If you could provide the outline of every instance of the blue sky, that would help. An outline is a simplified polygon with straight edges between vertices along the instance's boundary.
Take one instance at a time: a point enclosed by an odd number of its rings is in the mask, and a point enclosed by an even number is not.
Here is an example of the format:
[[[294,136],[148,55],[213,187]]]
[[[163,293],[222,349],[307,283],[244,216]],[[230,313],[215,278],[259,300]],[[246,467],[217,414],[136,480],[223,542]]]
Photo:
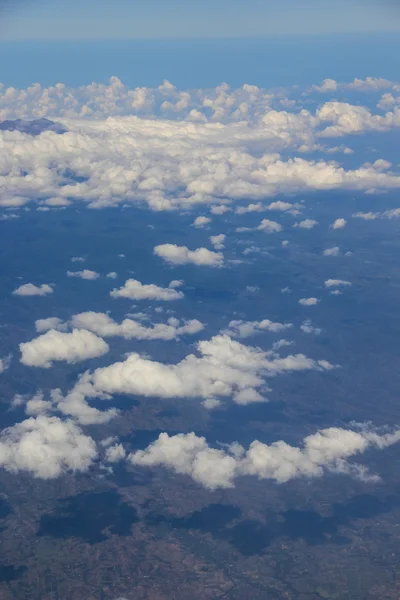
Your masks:
[[[337,0],[333,2],[326,0],[260,0],[194,0],[190,2],[183,0],[75,0],[31,0],[12,2],[0,0],[0,7],[3,6],[2,23],[0,31],[1,39],[36,39],[43,40],[56,39],[200,37],[223,37],[280,34],[308,34],[400,30],[400,14],[397,3],[393,0]]]

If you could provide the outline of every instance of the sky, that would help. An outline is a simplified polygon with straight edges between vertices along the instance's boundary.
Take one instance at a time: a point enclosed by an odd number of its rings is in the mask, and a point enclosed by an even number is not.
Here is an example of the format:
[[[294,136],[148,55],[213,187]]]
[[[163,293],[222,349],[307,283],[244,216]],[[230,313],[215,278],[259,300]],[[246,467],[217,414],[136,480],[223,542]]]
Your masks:
[[[13,2],[2,0],[0,4],[1,15],[0,40],[48,40],[126,38],[226,37],[276,35],[396,31],[400,30],[400,13],[397,0],[301,0],[247,0],[193,0],[189,2],[182,0],[102,0],[20,0]]]

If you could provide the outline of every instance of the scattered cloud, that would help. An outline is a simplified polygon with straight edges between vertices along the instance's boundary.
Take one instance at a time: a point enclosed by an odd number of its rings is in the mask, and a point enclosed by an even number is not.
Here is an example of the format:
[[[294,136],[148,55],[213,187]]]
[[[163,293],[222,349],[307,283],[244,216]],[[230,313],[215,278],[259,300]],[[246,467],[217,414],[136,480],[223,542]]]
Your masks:
[[[340,248],[336,246],[324,250],[323,253],[324,256],[332,256],[336,257],[339,256],[340,252]]]
[[[193,225],[194,227],[198,228],[202,228],[206,225],[210,223],[212,220],[211,218],[203,216],[199,216],[194,220]]]
[[[345,280],[337,279],[329,279],[325,281],[325,287],[329,288],[333,287],[344,286],[350,286],[352,285],[351,282]]]
[[[189,250],[186,246],[180,246],[173,244],[163,244],[155,247],[154,250],[154,254],[162,258],[171,265],[176,265],[193,264],[199,266],[209,266],[213,267],[222,266],[224,258],[222,253],[211,251],[205,248],[198,248],[193,251]]]
[[[307,334],[321,335],[322,329],[313,326],[311,320],[305,320],[300,327],[301,331]]]
[[[25,296],[44,296],[53,293],[53,288],[48,284],[44,284],[37,286],[31,283],[27,283],[20,286],[12,292],[14,295]]]
[[[40,320],[36,322],[36,328],[40,327],[40,331],[45,331],[47,326],[53,328],[63,331],[68,327],[75,329],[90,331],[102,337],[109,337],[120,336],[126,339],[153,340],[170,340],[177,339],[182,335],[192,335],[197,333],[204,329],[204,325],[196,319],[181,322],[177,319],[173,317],[169,318],[166,324],[159,323],[147,328],[139,322],[129,318],[124,319],[120,324],[113,320],[108,314],[90,311],[73,315],[67,323],[63,323],[58,319],[53,318]]]
[[[126,298],[134,300],[145,300],[172,301],[184,298],[183,292],[176,290],[176,281],[171,282],[168,288],[163,288],[153,284],[143,284],[139,281],[134,279],[128,279],[121,288],[117,289],[116,288],[110,292],[110,296],[114,298]]]
[[[316,361],[301,354],[287,356],[283,358],[272,352],[265,352],[258,348],[244,345],[226,335],[218,335],[207,341],[201,341],[196,344],[198,355],[190,354],[177,364],[165,364],[145,358],[136,353],[129,355],[125,361],[115,363],[107,367],[96,369],[93,374],[92,379],[95,388],[106,394],[125,394],[150,397],[175,398],[197,397],[205,399],[209,398],[232,397],[235,403],[242,404],[264,401],[261,391],[265,384],[264,377],[294,371],[315,369],[320,370],[335,368],[325,361]]]
[[[285,323],[273,322],[268,319],[265,319],[261,321],[253,321],[233,320],[229,322],[228,327],[223,333],[232,337],[246,338],[263,331],[267,331],[277,333],[293,327],[293,324],[289,323]]]
[[[303,229],[311,229],[317,225],[318,225],[318,221],[317,221],[313,219],[306,219],[294,224],[293,227]]]
[[[224,244],[226,238],[226,234],[220,234],[218,235],[210,236],[210,241],[213,246],[215,250],[221,250],[225,247]]]
[[[311,297],[307,298],[303,298],[299,299],[298,303],[304,306],[314,306],[318,304],[319,303],[319,299],[315,297]]]
[[[91,358],[95,358],[103,355],[108,352],[109,348],[106,342],[89,331],[76,329],[69,333],[65,333],[55,330],[51,330],[29,342],[21,343],[19,346],[21,353],[21,363],[28,366],[47,368],[52,366],[53,361],[66,361],[70,363],[79,362]]]
[[[88,280],[95,280],[99,278],[100,274],[92,270],[87,269],[83,269],[85,270],[72,272],[73,271],[67,271],[67,276],[70,277],[74,277],[83,279]]]
[[[363,453],[370,448],[383,449],[397,443],[400,439],[400,430],[389,434],[381,435],[365,430],[356,431],[335,427],[318,431],[304,438],[302,445],[296,448],[281,440],[268,445],[256,440],[252,442],[247,450],[236,442],[222,449],[211,448],[204,437],[199,437],[194,433],[171,435],[161,433],[158,439],[143,450],[139,450],[130,454],[128,460],[134,465],[146,467],[164,466],[180,474],[187,475],[204,487],[211,490],[233,487],[237,477],[250,475],[262,479],[268,479],[282,484],[296,478],[310,478],[323,476],[325,472],[350,475],[365,481],[378,481],[378,477],[370,474],[365,466],[349,462],[350,458]]]
[[[62,421],[56,417],[48,417],[41,415],[35,418],[30,418],[2,431],[0,435],[0,466],[12,473],[27,472],[37,478],[48,479],[54,478],[68,472],[84,472],[88,470],[97,457],[96,445],[92,438],[82,433],[78,426],[70,420]]]
[[[332,223],[331,228],[335,230],[344,228],[346,226],[347,222],[344,218],[338,218]]]

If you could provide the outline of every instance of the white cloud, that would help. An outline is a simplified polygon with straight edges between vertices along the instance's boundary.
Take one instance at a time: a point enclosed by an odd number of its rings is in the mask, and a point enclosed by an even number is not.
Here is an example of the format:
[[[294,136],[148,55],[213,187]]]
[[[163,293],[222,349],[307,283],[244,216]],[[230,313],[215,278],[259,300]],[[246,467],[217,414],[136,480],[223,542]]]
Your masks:
[[[268,319],[265,319],[261,321],[253,321],[233,320],[229,322],[228,327],[223,333],[233,337],[245,338],[263,331],[267,331],[277,333],[294,326],[290,323],[285,323],[273,322]]]
[[[110,316],[105,313],[99,313],[90,311],[71,316],[69,325],[76,329],[83,329],[91,331],[102,337],[122,336],[126,339],[155,340],[171,340],[179,338],[182,335],[192,335],[197,333],[204,329],[204,325],[199,321],[195,319],[181,322],[177,319],[173,317],[169,318],[167,324],[159,323],[147,328],[137,321],[130,319],[124,319],[120,324],[113,320]]]
[[[281,232],[283,229],[282,225],[274,221],[266,219],[263,219],[256,229],[269,233]]]
[[[311,219],[306,219],[304,220],[294,224],[293,227],[303,229],[311,229],[318,224],[318,221]]]
[[[71,262],[75,263],[78,262],[85,262],[86,259],[84,257],[80,256],[76,256],[71,258]]]
[[[37,286],[31,283],[27,283],[22,285],[13,291],[13,295],[26,296],[44,296],[48,294],[53,293],[53,290],[51,286],[47,284],[43,284],[39,286]]]
[[[378,218],[379,214],[380,213],[368,212],[357,212],[352,215],[354,219],[355,218],[360,218],[364,220],[374,220]]]
[[[202,247],[192,251],[185,246],[180,246],[173,244],[164,244],[154,247],[154,254],[162,258],[167,262],[174,265],[193,264],[200,266],[210,266],[214,267],[223,265],[223,254],[219,252],[214,252]]]
[[[235,211],[236,214],[242,215],[247,213],[258,212],[262,212],[266,210],[266,206],[259,202],[257,203],[252,203],[246,206],[242,206],[238,207]]]
[[[0,466],[9,471],[15,473],[23,471],[27,472],[38,478],[47,479],[55,478],[69,471],[80,472],[87,471],[97,457],[96,445],[90,437],[85,435],[71,420],[63,421],[56,417],[48,417],[41,415],[36,418],[30,418],[2,431],[0,435]]]
[[[114,463],[118,462],[122,460],[126,457],[126,453],[124,448],[123,448],[122,444],[116,444],[107,448],[105,454],[105,458],[107,462]]]
[[[202,402],[202,405],[208,410],[213,410],[220,407],[222,403],[221,402],[220,400],[213,398],[208,398]]]
[[[40,319],[35,321],[36,331],[40,333],[47,331],[51,329],[55,329],[63,332],[66,328],[66,324],[63,323],[62,320],[56,317],[48,317],[50,318]]]
[[[311,297],[307,298],[303,298],[299,299],[298,303],[304,306],[314,306],[318,304],[319,303],[319,299],[314,297]]]
[[[221,215],[232,210],[231,208],[225,205],[216,205],[211,207],[210,212],[214,215]]]
[[[323,93],[327,93],[336,91],[338,87],[338,85],[336,81],[328,78],[328,79],[323,80],[322,84],[320,86],[316,85],[312,86],[312,90],[318,92]]]
[[[346,226],[347,222],[344,218],[338,218],[332,223],[331,228],[335,230],[344,228]]]
[[[337,247],[332,247],[324,250],[323,253],[324,256],[335,256],[335,257],[339,256],[340,252],[340,248],[336,246]]]
[[[106,274],[106,277],[112,279],[116,279],[118,275],[116,272],[110,272]]]
[[[83,269],[85,270],[72,272],[73,271],[67,271],[67,276],[70,277],[74,277],[83,279],[88,280],[94,280],[99,278],[100,274],[94,271],[87,269]]]
[[[162,432],[158,439],[145,449],[131,453],[127,459],[135,465],[150,467],[163,466],[171,469],[177,473],[190,476],[193,480],[210,490],[234,487],[235,479],[240,476],[251,475],[263,479],[269,479],[281,484],[300,477],[308,478],[320,477],[326,472],[352,475],[366,481],[377,481],[379,477],[369,474],[365,466],[348,462],[351,457],[361,454],[370,448],[383,449],[398,442],[400,438],[400,431],[380,436],[367,430],[355,431],[334,427],[324,429],[306,437],[300,447],[292,446],[283,441],[278,441],[268,445],[256,440],[252,442],[247,450],[236,442],[222,449],[211,448],[204,437],[197,437],[194,433],[171,435]]]
[[[313,326],[311,320],[305,320],[300,327],[301,331],[307,334],[311,334],[320,335],[322,331],[322,329],[321,328],[317,328]]]
[[[203,216],[199,216],[194,220],[193,225],[193,226],[197,228],[201,228],[210,223],[212,220],[211,218]]]
[[[325,287],[329,288],[333,287],[342,286],[350,286],[352,285],[351,282],[345,280],[337,279],[329,279],[325,281]]]
[[[171,301],[181,299],[184,297],[183,292],[176,290],[174,285],[167,288],[163,288],[153,284],[143,284],[139,281],[134,279],[128,279],[123,286],[110,292],[110,296],[114,298],[126,298],[134,300],[146,300]]]
[[[210,236],[210,241],[214,248],[214,249],[218,250],[222,250],[225,246],[224,247],[224,242],[226,238],[226,234],[220,234],[218,235]]]
[[[236,201],[256,203],[278,194],[331,189],[354,189],[359,190],[400,188],[400,177],[397,173],[384,172],[372,165],[349,170],[331,161],[285,158],[278,153],[289,149],[292,154],[317,147],[318,137],[373,130],[384,131],[400,126],[400,111],[397,107],[384,115],[373,115],[367,108],[339,102],[327,102],[313,114],[305,109],[290,112],[271,108],[272,95],[267,91],[244,86],[234,91],[225,89],[186,91],[170,90],[167,97],[158,89],[129,89],[113,77],[108,85],[95,84],[74,90],[61,85],[46,89],[32,86],[26,90],[5,87],[0,94],[0,119],[17,112],[17,117],[60,112],[67,131],[63,136],[50,131],[35,137],[15,132],[1,132],[2,178],[0,205],[18,207],[35,199],[41,206],[56,198],[58,205],[81,201],[91,208],[100,208],[116,204],[145,203],[153,210],[185,209],[203,204],[211,207],[211,214],[221,214],[226,204]],[[169,106],[164,118],[155,117],[162,105]],[[66,176],[68,172],[78,175],[82,180]],[[201,113],[200,120],[192,120],[195,113]]]
[[[207,341],[201,341],[196,344],[199,355],[190,354],[177,364],[163,364],[143,357],[136,353],[129,355],[125,361],[115,363],[107,367],[96,369],[93,374],[92,379],[95,389],[107,394],[125,394],[152,397],[174,398],[197,397],[205,399],[209,398],[232,397],[235,402],[243,404],[250,402],[263,401],[259,390],[265,385],[264,377],[292,371],[315,369],[322,370],[333,367],[324,361],[315,361],[301,354],[293,355],[282,358],[271,352],[264,352],[258,348],[244,345],[225,335],[218,335]]]
[[[48,332],[28,342],[19,344],[21,355],[21,362],[28,366],[40,367],[47,368],[51,367],[53,361],[66,361],[70,363],[79,362],[91,358],[99,357],[108,352],[109,348],[106,342],[89,331],[81,330],[73,330],[72,333],[65,333],[55,330],[49,330]]]

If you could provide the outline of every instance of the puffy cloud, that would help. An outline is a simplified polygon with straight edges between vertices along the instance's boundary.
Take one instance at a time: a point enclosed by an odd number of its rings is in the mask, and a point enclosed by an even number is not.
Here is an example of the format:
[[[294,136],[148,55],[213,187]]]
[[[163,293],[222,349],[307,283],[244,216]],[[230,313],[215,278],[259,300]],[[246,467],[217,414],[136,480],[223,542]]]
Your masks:
[[[319,299],[314,297],[311,297],[307,298],[303,298],[299,299],[298,303],[304,306],[314,306],[318,304],[319,300]]]
[[[109,348],[106,342],[89,331],[76,329],[69,333],[65,333],[55,330],[51,330],[29,342],[19,344],[21,355],[21,362],[28,366],[40,367],[47,368],[51,367],[53,361],[66,361],[70,363],[79,362],[91,358],[99,357],[108,352]]]
[[[329,279],[325,281],[325,287],[329,288],[333,287],[344,286],[350,286],[352,285],[351,282],[345,280],[337,279]]]
[[[116,272],[110,272],[106,274],[106,277],[112,279],[116,279],[118,275]]]
[[[61,331],[65,330],[67,326],[62,321],[62,320],[56,317],[48,317],[50,318],[40,319],[35,321],[36,331],[40,333],[45,332],[51,329],[55,329]]]
[[[126,453],[124,448],[123,448],[122,444],[116,444],[107,448],[105,454],[105,459],[107,462],[114,463],[118,462],[122,460],[126,457]]]
[[[377,476],[370,475],[364,466],[349,462],[350,458],[372,448],[381,450],[400,441],[400,430],[390,434],[380,435],[367,430],[355,431],[334,427],[318,431],[314,434],[307,436],[299,447],[292,446],[283,441],[278,441],[268,445],[256,440],[252,442],[247,450],[236,442],[223,449],[211,448],[204,437],[199,437],[194,433],[171,435],[162,432],[158,439],[145,449],[131,453],[128,458],[132,464],[147,467],[162,466],[171,469],[177,473],[190,476],[196,482],[210,490],[233,487],[237,477],[247,475],[255,476],[261,479],[268,479],[281,484],[300,477],[308,478],[320,477],[326,472],[352,475],[366,481],[377,481]]]
[[[214,248],[214,249],[218,250],[222,250],[225,246],[224,247],[224,242],[226,238],[226,234],[220,234],[218,235],[210,236],[210,241]]]
[[[332,247],[324,250],[323,253],[324,256],[339,256],[340,252],[340,248],[336,246],[337,247]]]
[[[222,266],[224,258],[222,253],[218,252],[214,252],[202,247],[192,251],[185,246],[180,246],[173,244],[164,244],[154,247],[154,254],[162,258],[167,262],[174,265],[193,264],[199,266],[209,266],[213,267]]]
[[[317,134],[321,137],[331,137],[340,136],[370,131],[386,131],[400,126],[400,111],[397,107],[391,112],[386,113],[384,116],[374,115],[365,107],[361,106],[356,106],[343,102],[332,101],[328,102],[318,109],[316,115],[320,122],[328,121],[333,123],[333,124]]]
[[[277,333],[294,326],[290,323],[285,323],[273,322],[268,319],[265,319],[261,321],[253,321],[233,320],[229,322],[228,327],[223,333],[233,337],[245,338],[263,331],[267,331]]]
[[[259,391],[265,383],[264,377],[287,372],[312,369],[323,370],[334,367],[325,361],[315,361],[301,354],[293,355],[282,358],[272,352],[264,352],[258,348],[246,346],[225,335],[218,335],[207,341],[201,341],[196,344],[199,355],[190,354],[177,364],[163,364],[143,357],[136,353],[129,355],[125,361],[115,363],[107,367],[96,369],[92,375],[93,386],[101,392],[108,394],[125,394],[151,397],[174,398],[197,397],[205,399],[209,398],[232,397],[235,402],[242,404],[264,400]]]
[[[176,281],[171,282],[168,288],[163,288],[153,284],[143,284],[139,281],[134,279],[128,279],[123,286],[110,292],[110,296],[114,298],[126,298],[134,300],[146,300],[171,301],[181,299],[184,297],[183,292],[176,290]]]
[[[99,278],[100,274],[92,270],[87,269],[83,269],[85,270],[72,272],[73,271],[67,271],[67,276],[70,277],[74,277],[83,279],[88,280],[94,280]]]
[[[312,90],[318,92],[323,93],[327,93],[336,91],[338,87],[338,83],[334,80],[328,78],[323,81],[321,85],[316,85],[312,86]]]
[[[313,326],[311,320],[305,320],[300,327],[301,331],[307,334],[311,334],[320,335],[322,331],[322,329],[321,328],[317,328]]]
[[[211,218],[203,216],[199,216],[194,220],[193,225],[193,226],[197,228],[201,228],[210,223],[212,220]]]
[[[153,210],[184,209],[202,204],[210,205],[212,214],[222,214],[228,203],[238,200],[255,203],[280,193],[297,193],[302,190],[349,189],[387,189],[400,187],[400,177],[393,173],[385,173],[371,165],[348,171],[334,162],[308,161],[301,158],[283,159],[278,153],[283,150],[300,151],[316,148],[317,137],[372,130],[385,131],[400,125],[400,110],[396,108],[384,115],[372,115],[366,108],[338,102],[326,103],[314,115],[305,110],[294,112],[270,109],[271,95],[263,90],[251,91],[244,86],[232,92],[222,88],[211,91],[197,90],[182,99],[176,89],[170,91],[175,102],[166,101],[163,91],[146,89],[130,90],[114,77],[108,85],[93,85],[72,90],[60,85],[48,89],[32,86],[26,90],[0,90],[0,115],[10,111],[32,112],[61,111],[68,131],[63,136],[49,131],[34,138],[19,132],[2,132],[0,138],[2,179],[0,205],[17,207],[35,199],[40,204],[67,204],[74,201],[86,202],[93,209],[122,203],[145,202]],[[158,100],[170,107],[163,118],[154,117]],[[195,107],[209,122],[186,120]],[[329,124],[321,133],[319,127]]]
[[[196,319],[184,321],[182,325],[179,320],[173,317],[169,318],[167,324],[159,323],[147,328],[137,321],[129,318],[123,320],[120,324],[113,320],[110,316],[105,313],[101,313],[89,311],[73,315],[68,323],[72,328],[77,329],[89,330],[98,335],[104,337],[121,336],[127,339],[154,340],[158,339],[163,340],[169,340],[176,339],[182,335],[193,335],[204,329],[204,325]],[[65,328],[66,324],[61,323],[61,327]]]
[[[37,286],[31,283],[27,283],[22,285],[13,291],[13,295],[26,296],[44,296],[53,293],[53,288],[48,284],[44,284]]]
[[[306,219],[294,224],[293,227],[303,229],[311,229],[317,225],[318,223],[318,221],[311,219]]]
[[[78,262],[85,262],[86,259],[84,257],[80,256],[76,256],[71,258],[71,262],[75,263]]]
[[[55,478],[69,471],[80,472],[87,471],[97,457],[96,446],[92,438],[83,434],[81,430],[71,420],[63,421],[56,417],[49,417],[41,415],[35,418],[30,418],[2,431],[0,435],[0,465],[8,471],[16,473],[23,471],[27,472],[38,478],[47,479]]]
[[[263,219],[256,229],[269,233],[281,232],[283,229],[282,225],[274,221],[266,219]]]
[[[345,227],[347,223],[347,221],[343,218],[338,218],[332,223],[331,228],[336,230],[337,229],[341,229]]]
[[[225,205],[216,205],[211,207],[210,212],[214,215],[221,215],[226,213],[227,212],[231,211],[231,208]]]

